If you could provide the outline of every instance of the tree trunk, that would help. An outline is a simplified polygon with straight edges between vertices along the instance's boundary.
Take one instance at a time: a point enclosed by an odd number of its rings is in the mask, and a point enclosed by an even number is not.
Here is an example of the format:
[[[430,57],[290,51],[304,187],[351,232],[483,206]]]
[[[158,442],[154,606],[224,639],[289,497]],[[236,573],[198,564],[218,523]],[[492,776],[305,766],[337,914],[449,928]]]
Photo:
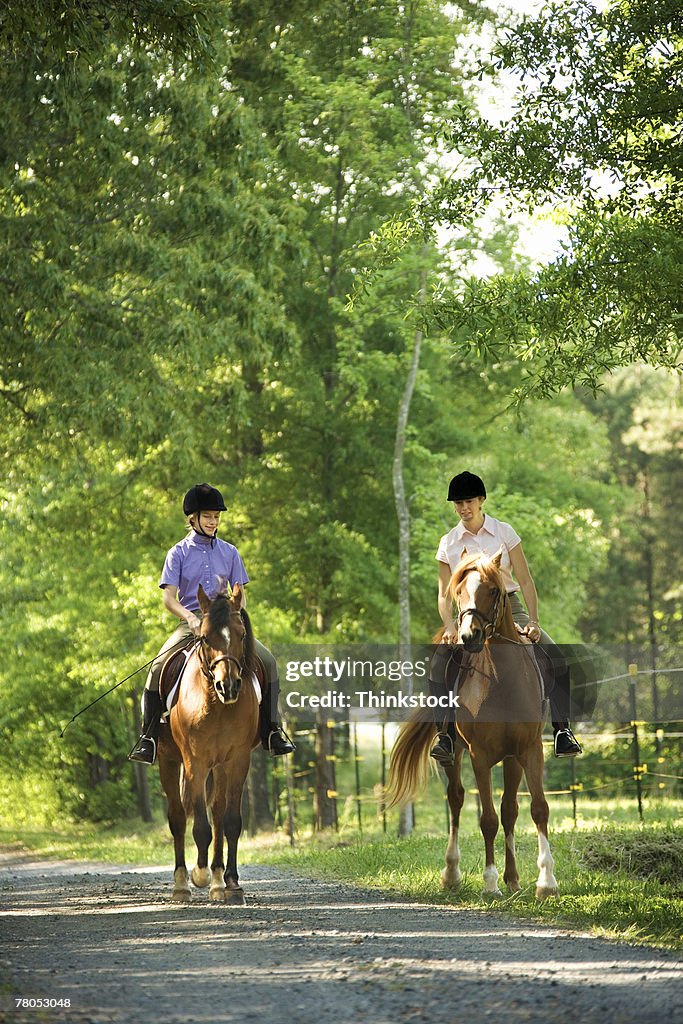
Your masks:
[[[411,662],[410,560],[410,515],[409,502],[406,498],[403,469],[407,425],[419,364],[423,334],[418,328],[415,333],[410,367],[399,407],[392,470],[393,489],[399,530],[399,570],[398,591],[399,613],[399,657],[402,663]],[[400,811],[398,836],[411,835],[413,827],[413,805],[406,805]],[[427,273],[424,269],[420,273],[418,305],[425,301]],[[404,691],[410,694],[413,688],[413,681],[411,677],[403,683]]]
[[[659,733],[659,693],[657,679],[657,629],[655,611],[656,600],[655,595],[655,577],[654,560],[652,546],[654,538],[651,519],[649,467],[646,462],[643,472],[643,518],[645,523],[646,541],[644,545],[645,578],[647,598],[648,638],[649,658],[651,674],[651,680],[652,720],[655,726],[655,744],[657,756],[661,756],[661,741]]]

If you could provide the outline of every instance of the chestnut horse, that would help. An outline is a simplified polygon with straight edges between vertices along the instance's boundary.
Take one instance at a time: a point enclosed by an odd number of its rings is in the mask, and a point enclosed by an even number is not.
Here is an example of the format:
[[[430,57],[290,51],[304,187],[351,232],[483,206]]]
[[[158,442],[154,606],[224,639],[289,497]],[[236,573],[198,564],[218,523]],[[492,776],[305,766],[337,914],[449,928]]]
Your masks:
[[[499,823],[493,803],[491,768],[503,761],[504,789],[501,805],[501,817],[505,835],[505,882],[512,892],[521,889],[515,857],[514,828],[518,813],[517,792],[524,772],[531,797],[531,815],[538,831],[538,876],[535,895],[541,899],[558,893],[547,832],[549,810],[543,787],[543,757],[542,734],[545,705],[542,680],[528,641],[517,631],[499,570],[502,552],[490,559],[480,554],[465,556],[453,572],[448,592],[458,609],[459,640],[464,649],[456,724],[455,764],[446,768],[451,825],[445,867],[441,876],[443,888],[456,888],[461,880],[458,834],[464,791],[460,776],[464,749],[469,751],[482,806],[480,825],[485,845],[484,896],[501,897],[494,859],[494,842]],[[389,805],[409,801],[426,781],[429,752],[438,728],[421,713],[414,714],[401,729],[392,751],[388,792]]]
[[[259,742],[259,702],[252,680],[256,665],[252,632],[246,612],[242,611],[240,586],[209,601],[200,585],[198,596],[203,615],[198,642],[185,667],[177,701],[170,713],[168,725],[161,728],[159,747],[160,778],[168,800],[168,819],[175,846],[174,901],[188,902],[191,895],[185,859],[185,833],[188,816],[194,815],[193,835],[197,849],[197,862],[190,875],[196,887],[210,886],[209,899],[243,906],[245,902],[237,871],[237,848],[242,826],[240,806],[243,788],[249,768],[251,751]],[[208,853],[212,833],[207,814],[207,797],[210,801],[213,825],[213,855],[209,872]],[[227,868],[224,864],[224,836],[227,840]]]

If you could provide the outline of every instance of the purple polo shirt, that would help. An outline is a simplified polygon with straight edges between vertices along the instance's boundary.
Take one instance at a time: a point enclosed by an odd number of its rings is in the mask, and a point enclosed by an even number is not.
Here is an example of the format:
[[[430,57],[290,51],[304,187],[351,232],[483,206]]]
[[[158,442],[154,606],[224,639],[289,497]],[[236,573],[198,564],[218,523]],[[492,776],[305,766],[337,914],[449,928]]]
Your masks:
[[[231,586],[249,583],[249,578],[237,548],[222,540],[216,539],[212,547],[211,539],[193,531],[168,551],[160,579],[160,587],[171,586],[178,588],[178,600],[188,610],[195,612],[200,611],[197,594],[200,583],[208,597],[214,597],[228,582]]]

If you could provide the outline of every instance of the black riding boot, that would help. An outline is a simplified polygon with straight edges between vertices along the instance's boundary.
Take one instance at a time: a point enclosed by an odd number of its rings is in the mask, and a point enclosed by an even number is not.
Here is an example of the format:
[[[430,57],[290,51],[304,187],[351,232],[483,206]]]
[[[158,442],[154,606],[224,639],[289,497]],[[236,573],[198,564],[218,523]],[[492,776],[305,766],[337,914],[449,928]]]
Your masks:
[[[582,748],[573,733],[568,722],[559,722],[553,721],[554,743],[554,753],[556,757],[571,757],[576,756],[582,753]]]
[[[277,712],[279,696],[279,679],[276,678],[273,682],[266,684],[259,712],[260,734],[263,748],[275,756],[290,754],[295,750],[295,746],[286,735],[277,720]]]
[[[133,749],[128,756],[130,760],[137,761],[150,765],[155,764],[162,708],[162,704],[158,691],[144,689],[142,698],[143,712],[143,724],[141,736]]]
[[[429,754],[442,766],[449,767],[454,764],[455,742],[456,738],[453,710],[447,707],[445,698],[457,689],[457,683],[463,652],[462,647],[438,647],[432,660],[432,665],[434,672],[440,674],[441,660],[445,663],[443,667],[444,682],[430,678],[428,684],[430,696],[443,699],[443,704],[437,704],[433,709],[433,721],[439,731],[435,742]]]
[[[550,695],[550,705],[554,737],[554,753],[556,757],[573,757],[582,753],[582,748],[571,730],[569,722],[570,690],[570,678],[569,669],[557,672],[554,687]]]

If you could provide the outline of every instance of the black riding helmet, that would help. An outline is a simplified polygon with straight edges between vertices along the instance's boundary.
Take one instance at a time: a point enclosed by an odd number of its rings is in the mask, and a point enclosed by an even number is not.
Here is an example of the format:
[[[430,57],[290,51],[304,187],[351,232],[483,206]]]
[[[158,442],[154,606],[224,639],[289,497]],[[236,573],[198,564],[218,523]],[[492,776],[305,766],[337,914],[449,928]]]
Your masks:
[[[451,479],[449,486],[447,501],[461,501],[468,500],[479,497],[486,498],[486,491],[484,483],[480,477],[465,470]]]
[[[187,516],[204,511],[227,511],[221,492],[207,483],[193,485],[186,494],[183,501],[183,513]]]

